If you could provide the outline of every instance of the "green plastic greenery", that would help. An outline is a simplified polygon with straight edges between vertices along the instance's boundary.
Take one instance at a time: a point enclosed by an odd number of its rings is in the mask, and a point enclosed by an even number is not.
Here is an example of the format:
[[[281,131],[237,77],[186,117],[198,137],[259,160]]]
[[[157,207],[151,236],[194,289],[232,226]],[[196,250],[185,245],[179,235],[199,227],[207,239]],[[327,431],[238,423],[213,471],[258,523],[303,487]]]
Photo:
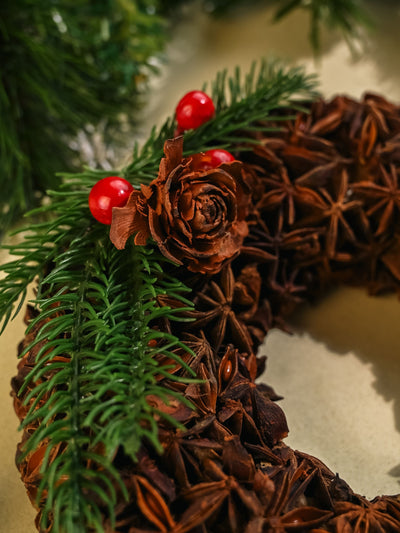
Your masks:
[[[252,134],[258,130],[269,130],[268,122],[260,125],[259,121],[265,121],[271,111],[277,108],[290,107],[291,112],[302,109],[301,100],[316,97],[316,76],[306,75],[302,68],[287,68],[278,61],[262,61],[258,64],[253,62],[247,74],[241,73],[240,67],[235,69],[233,74],[229,76],[227,70],[221,71],[210,85],[206,84],[201,89],[209,93],[215,104],[217,117],[196,129],[185,133],[184,155],[215,148],[225,148],[236,144],[242,147],[257,142]],[[174,118],[170,117],[161,128],[159,132],[153,129],[149,138],[143,147],[134,146],[132,162],[125,170],[125,178],[132,180],[140,179],[144,184],[155,177],[155,171],[163,154],[163,146],[166,139],[173,137],[175,128]],[[283,114],[279,117],[283,121],[291,117]]]
[[[42,522],[45,529],[49,512],[53,514],[55,531],[85,532],[88,524],[102,532],[100,505],[108,507],[111,517],[116,499],[116,488],[111,480],[118,476],[112,465],[112,459],[121,443],[127,455],[135,459],[143,437],[161,451],[157,436],[156,416],[164,415],[145,400],[151,394],[166,401],[175,394],[157,383],[156,376],[168,372],[166,368],[158,368],[154,358],[156,352],[176,361],[191,371],[173,350],[186,347],[173,335],[161,334],[150,327],[150,322],[161,317],[174,318],[175,311],[157,304],[158,295],[172,294],[182,302],[181,309],[193,306],[183,295],[187,290],[183,284],[162,274],[166,259],[151,247],[131,247],[119,253],[109,242],[107,228],[93,221],[87,208],[88,191],[101,175],[89,172],[70,178],[60,191],[51,193],[51,206],[40,210],[57,217],[32,227],[23,244],[11,247],[11,253],[23,256],[3,268],[9,273],[1,287],[1,307],[8,312],[6,300],[23,295],[27,281],[39,274],[39,292],[33,303],[41,312],[30,323],[28,331],[40,327],[33,341],[20,356],[37,346],[36,365],[27,377],[21,393],[31,380],[38,383],[25,399],[30,408],[22,428],[41,422],[24,447],[21,459],[47,441],[43,480],[38,493],[47,492]],[[48,462],[52,450],[60,445],[64,447],[63,453],[53,462]],[[154,339],[162,341],[155,350],[151,343]],[[93,505],[93,494],[98,496],[100,504]],[[91,470],[86,466],[89,461],[93,465]]]
[[[20,257],[1,267],[7,275],[0,283],[0,314],[4,328],[12,315],[23,303],[29,283],[36,281],[39,289],[34,303],[38,313],[28,327],[29,332],[38,330],[35,338],[20,356],[36,347],[36,366],[26,378],[24,388],[30,381],[37,382],[26,399],[30,410],[21,427],[38,427],[22,447],[23,458],[42,446],[47,446],[37,501],[43,501],[42,528],[46,528],[50,520],[54,520],[54,530],[69,533],[82,533],[91,530],[102,531],[101,517],[105,509],[112,522],[117,491],[125,490],[112,462],[119,446],[134,460],[144,437],[161,451],[156,420],[162,414],[145,399],[150,395],[166,402],[174,393],[163,386],[155,376],[165,374],[168,369],[157,365],[155,355],[160,353],[188,368],[176,353],[188,350],[178,338],[152,328],[152,321],[162,317],[174,320],[180,311],[192,307],[186,287],[180,279],[167,276],[166,260],[150,241],[146,247],[129,246],[118,252],[109,241],[107,227],[96,222],[89,213],[87,199],[90,188],[106,173],[88,170],[80,174],[64,176],[64,183],[58,191],[50,193],[51,203],[39,210],[45,220],[29,228],[22,243],[8,247],[11,253]],[[237,69],[231,78],[225,72],[218,75],[211,87],[217,111],[215,118],[195,131],[185,133],[185,151],[193,153],[212,146],[246,145],[254,141],[253,134],[256,129],[269,129],[269,112],[288,106],[300,107],[299,101],[315,98],[315,78],[298,69],[290,69],[276,63],[262,62],[243,77]],[[148,141],[141,149],[135,147],[132,163],[122,172],[136,187],[157,177],[164,142],[173,135],[174,121],[171,117],[159,131],[153,130]],[[159,295],[167,295],[179,300],[182,306],[177,309],[159,306]],[[60,445],[64,451],[53,460],[51,455]]]
[[[105,135],[113,127],[118,116],[128,109],[131,115],[137,107],[140,88],[149,73],[154,71],[152,57],[163,49],[166,40],[165,19],[157,14],[158,0],[110,0],[102,2],[83,0],[15,0],[0,2],[0,185],[2,192],[0,203],[0,232],[19,215],[37,204],[37,197],[49,188],[57,189],[60,179],[54,173],[77,167],[73,164],[76,154],[70,147],[70,140],[83,128],[106,121]]]

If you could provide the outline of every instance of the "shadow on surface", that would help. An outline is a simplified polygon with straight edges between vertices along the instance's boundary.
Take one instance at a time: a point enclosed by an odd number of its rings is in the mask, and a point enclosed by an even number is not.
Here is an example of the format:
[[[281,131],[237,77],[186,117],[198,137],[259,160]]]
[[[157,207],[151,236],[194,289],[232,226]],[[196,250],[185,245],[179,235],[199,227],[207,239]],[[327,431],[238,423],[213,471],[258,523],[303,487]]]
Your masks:
[[[370,297],[361,290],[347,288],[333,291],[314,306],[304,306],[299,312],[295,313],[290,322],[295,332],[301,335],[307,333],[318,342],[325,344],[331,352],[345,357],[350,351],[365,364],[369,366],[374,377],[373,387],[386,401],[392,403],[396,430],[400,433],[400,337],[399,333],[400,313],[400,300],[395,296]],[[400,479],[400,464],[387,472],[392,476]]]
[[[400,84],[400,70],[398,67],[398,52],[400,48],[400,34],[399,30],[400,22],[400,3],[396,0],[387,0],[375,1],[369,0],[367,6],[374,22],[375,28],[368,33],[368,43],[366,52],[370,60],[375,64],[378,78],[377,85],[384,83],[389,83],[395,90]]]

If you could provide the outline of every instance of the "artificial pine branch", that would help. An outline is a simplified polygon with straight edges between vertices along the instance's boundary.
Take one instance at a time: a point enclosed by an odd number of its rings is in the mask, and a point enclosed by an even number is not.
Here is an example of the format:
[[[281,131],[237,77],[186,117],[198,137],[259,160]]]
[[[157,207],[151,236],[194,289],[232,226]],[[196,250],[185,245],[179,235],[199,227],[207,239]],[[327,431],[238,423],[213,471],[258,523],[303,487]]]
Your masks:
[[[90,125],[96,126],[105,116],[108,126],[105,131],[106,138],[120,114],[128,110],[130,118],[139,104],[139,93],[149,73],[155,70],[152,59],[163,47],[166,40],[165,21],[157,14],[158,0],[140,0],[101,2],[88,2],[84,0],[64,0],[60,2],[17,0],[13,2],[1,2],[0,9],[0,135],[0,182],[2,193],[0,204],[0,231],[4,231],[8,223],[38,202],[37,195],[58,187],[59,179],[54,172],[76,168],[77,153],[70,148],[70,141],[81,130]]]
[[[41,280],[44,274],[44,266],[51,264],[56,256],[68,246],[73,238],[84,238],[90,221],[90,214],[85,208],[87,204],[87,192],[95,182],[105,176],[105,172],[97,171],[88,171],[84,173],[73,176],[64,175],[68,182],[60,191],[50,193],[52,203],[30,213],[46,217],[47,221],[39,222],[18,230],[15,234],[23,233],[23,242],[13,245],[3,245],[3,248],[8,250],[11,255],[19,258],[1,266],[1,270],[8,275],[0,283],[0,315],[2,322],[2,332],[13,315],[14,305],[19,302],[15,314],[24,302],[28,285],[37,277],[39,278],[39,292],[41,288]],[[79,219],[83,224],[78,224]]]
[[[51,218],[34,226],[21,245],[9,247],[10,252],[21,257],[1,267],[8,275],[0,283],[0,309],[5,325],[11,317],[17,301],[22,305],[27,285],[38,275],[38,296],[34,302],[37,315],[29,327],[35,338],[26,345],[21,357],[35,352],[33,368],[20,391],[31,390],[25,400],[28,411],[23,426],[28,437],[22,447],[22,457],[28,457],[45,446],[45,458],[37,500],[45,500],[41,520],[43,530],[50,519],[58,530],[74,533],[92,528],[100,530],[100,507],[106,505],[112,521],[115,495],[112,459],[120,445],[133,460],[144,438],[159,450],[157,416],[169,417],[146,399],[152,395],[164,403],[177,396],[185,404],[181,395],[160,385],[157,376],[162,376],[172,368],[158,365],[154,356],[161,356],[194,374],[179,354],[190,350],[172,334],[154,329],[153,324],[160,319],[170,320],[193,305],[184,296],[186,289],[183,283],[171,275],[165,276],[167,260],[156,251],[151,243],[146,248],[130,247],[122,252],[116,251],[109,241],[107,229],[91,218],[87,204],[89,189],[105,172],[87,171],[75,176],[68,176],[60,191],[51,194],[52,204],[39,210]],[[263,128],[268,129],[268,113],[289,104],[294,96],[311,99],[314,95],[315,80],[297,69],[285,69],[280,66],[262,63],[258,71],[254,67],[242,80],[238,72],[230,79],[221,73],[213,85],[219,112],[209,125],[187,135],[189,150],[195,152],[230,141],[244,143],[252,142],[252,121],[265,118]],[[173,132],[173,120],[169,119],[158,134],[155,130],[141,151],[135,150],[133,163],[124,172],[136,187],[156,176],[161,155],[160,146]],[[179,303],[174,309],[159,304],[160,297],[172,298]],[[52,451],[60,448],[63,452],[52,461]],[[172,372],[170,379],[179,381]],[[223,95],[229,87],[229,96]]]
[[[166,293],[163,287],[158,287],[153,274],[160,270],[152,252],[137,247],[121,254],[112,248],[106,238],[100,238],[97,227],[86,238],[73,240],[67,250],[54,260],[54,267],[44,279],[41,299],[35,302],[42,312],[30,323],[29,330],[40,326],[34,340],[21,355],[37,347],[35,366],[27,377],[23,388],[35,384],[24,402],[30,406],[22,428],[37,427],[22,448],[21,460],[45,445],[47,458],[57,446],[63,446],[63,452],[57,462],[45,463],[38,499],[46,499],[41,526],[46,529],[49,512],[56,528],[67,532],[87,531],[88,526],[100,530],[100,504],[108,505],[111,518],[116,495],[110,480],[116,475],[110,462],[122,442],[126,454],[134,459],[143,437],[159,448],[155,418],[156,409],[146,401],[150,395],[166,401],[174,394],[157,384],[156,376],[160,371],[154,363],[155,348],[150,346],[150,340],[156,338],[167,343],[158,350],[194,374],[174,351],[178,347],[186,349],[173,335],[155,335],[148,324],[161,314],[171,318],[174,311],[157,307],[157,297]],[[175,284],[175,295],[179,295],[186,288],[181,284]],[[97,467],[88,468],[88,463],[102,466],[99,476]],[[100,503],[93,501],[93,493],[100,497]],[[189,308],[185,299],[185,306],[174,312]]]
[[[216,106],[216,118],[185,134],[185,156],[217,147],[222,148],[234,143],[242,146],[256,142],[250,132],[261,128],[264,132],[269,129],[268,116],[275,108],[290,107],[291,112],[302,109],[300,101],[317,97],[316,87],[317,83],[314,75],[306,74],[302,68],[288,68],[279,61],[262,60],[258,64],[254,61],[247,74],[242,74],[238,67],[230,77],[227,71],[219,72],[211,85],[210,94]],[[124,176],[129,180],[134,179],[146,183],[155,178],[160,159],[163,155],[163,147],[165,140],[174,136],[175,125],[172,118],[167,120],[157,133],[155,128],[141,150],[135,145],[132,162],[125,170]],[[262,119],[263,124],[254,125]],[[283,115],[282,120],[291,118]],[[207,90],[207,83],[203,88]]]

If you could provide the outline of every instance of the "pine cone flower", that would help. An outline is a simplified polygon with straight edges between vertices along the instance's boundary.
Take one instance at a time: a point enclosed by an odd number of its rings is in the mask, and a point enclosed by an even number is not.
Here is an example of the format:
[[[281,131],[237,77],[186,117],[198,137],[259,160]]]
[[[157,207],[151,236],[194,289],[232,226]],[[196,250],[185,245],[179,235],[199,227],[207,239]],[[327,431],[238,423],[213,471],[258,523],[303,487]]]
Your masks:
[[[161,161],[158,177],[148,186],[142,185],[141,190],[133,191],[125,207],[114,208],[110,234],[111,240],[118,249],[123,249],[129,237],[135,233],[135,245],[144,245],[149,237],[153,238],[162,253],[174,262],[186,266],[191,271],[206,274],[215,274],[228,262],[238,255],[244,239],[248,233],[246,218],[250,209],[251,193],[246,172],[241,163],[236,161],[221,165],[217,168],[203,171],[195,170],[191,157],[182,159],[183,145],[183,138],[179,137],[165,142],[164,148],[165,156]]]

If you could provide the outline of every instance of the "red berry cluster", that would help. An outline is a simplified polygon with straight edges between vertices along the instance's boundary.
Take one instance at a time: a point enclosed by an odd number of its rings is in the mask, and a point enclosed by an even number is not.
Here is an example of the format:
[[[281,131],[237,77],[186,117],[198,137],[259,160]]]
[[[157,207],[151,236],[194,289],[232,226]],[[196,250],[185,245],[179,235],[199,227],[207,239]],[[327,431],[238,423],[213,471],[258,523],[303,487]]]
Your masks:
[[[126,203],[133,189],[132,185],[126,179],[116,176],[110,176],[102,179],[94,185],[89,195],[89,208],[94,218],[104,224],[111,224],[113,207],[123,207]],[[215,107],[211,98],[204,92],[195,90],[189,92],[182,97],[176,108],[177,133],[181,134],[186,131],[191,129],[195,129],[211,119],[215,113]],[[197,170],[208,170],[213,168],[217,168],[220,164],[229,162],[235,159],[228,151],[221,149],[214,149],[194,156],[194,165]]]

